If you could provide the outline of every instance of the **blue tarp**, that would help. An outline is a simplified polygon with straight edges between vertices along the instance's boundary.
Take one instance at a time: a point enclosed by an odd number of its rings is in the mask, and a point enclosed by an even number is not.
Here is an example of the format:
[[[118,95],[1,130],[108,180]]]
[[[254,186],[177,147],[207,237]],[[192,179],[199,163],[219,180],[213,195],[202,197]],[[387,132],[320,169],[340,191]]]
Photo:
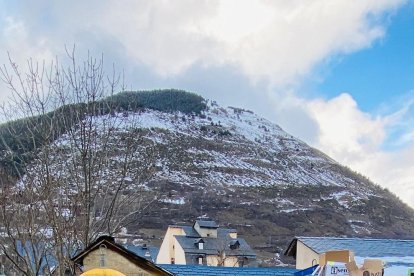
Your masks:
[[[312,275],[312,274],[316,269],[318,266],[319,265],[315,265],[313,266],[308,268],[300,271],[295,272],[294,275],[297,276],[305,276]]]

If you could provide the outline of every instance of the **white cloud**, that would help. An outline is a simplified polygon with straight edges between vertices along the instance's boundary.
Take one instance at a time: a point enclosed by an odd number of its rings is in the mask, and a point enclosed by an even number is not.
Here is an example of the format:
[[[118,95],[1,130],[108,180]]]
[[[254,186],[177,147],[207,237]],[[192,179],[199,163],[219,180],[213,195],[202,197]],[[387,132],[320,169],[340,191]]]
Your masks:
[[[248,76],[253,79],[268,78],[275,84],[280,85],[292,84],[301,77],[309,73],[313,66],[333,54],[348,53],[368,46],[376,39],[382,36],[384,32],[382,26],[376,22],[372,18],[399,6],[403,1],[380,1],[376,0],[351,2],[346,0],[286,1],[256,1],[231,0],[227,1],[180,1],[178,5],[173,1],[153,2],[147,5],[129,3],[127,12],[123,2],[116,1],[108,4],[106,9],[102,11],[106,19],[94,23],[108,31],[125,45],[130,56],[138,61],[155,67],[156,71],[163,75],[180,73],[196,62],[207,66],[213,64],[235,64]],[[121,32],[122,26],[132,26]]]
[[[319,123],[320,127],[318,146],[323,148],[328,155],[341,156],[341,160],[351,159],[354,163],[359,160],[364,160],[366,153],[376,152],[385,138],[385,131],[386,119],[379,117],[375,118],[372,116],[359,110],[356,101],[348,94],[344,93],[328,101],[320,100],[314,100],[308,103],[308,108],[312,117]]]
[[[53,56],[48,47],[47,38],[40,36],[34,41],[30,38],[30,36],[28,28],[25,22],[12,16],[3,17],[3,28],[0,32],[1,42],[0,41],[1,57],[0,61],[5,61],[7,52],[9,52],[15,57],[15,61],[19,64],[24,64],[27,59],[31,57],[35,60],[50,60]]]
[[[339,0],[224,0],[189,0],[171,1],[165,0],[143,1],[92,0],[88,1],[21,1],[16,4],[4,1],[0,14],[0,63],[5,63],[5,52],[9,51],[20,65],[29,57],[49,60],[55,55],[62,55],[65,45],[76,43],[80,52],[88,50],[96,54],[104,52],[110,61],[121,62],[121,67],[130,68],[143,66],[154,71],[161,79],[173,76],[185,76],[187,70],[195,65],[208,68],[227,66],[237,69],[254,83],[269,83],[278,93],[271,93],[264,88],[260,95],[245,94],[257,109],[264,110],[273,104],[272,117],[290,132],[324,151],[336,159],[369,176],[375,181],[389,187],[414,206],[414,176],[411,172],[414,164],[411,128],[403,134],[398,142],[405,145],[397,151],[384,151],[381,144],[390,139],[390,130],[394,131],[407,113],[403,108],[391,115],[375,116],[362,112],[349,94],[343,94],[331,100],[316,99],[308,100],[291,91],[318,65],[337,55],[348,54],[370,46],[375,41],[383,37],[385,33],[383,16],[401,6],[405,0],[363,0],[359,1]],[[229,91],[236,96],[238,91]]]
[[[389,138],[387,128],[393,128],[400,124],[402,118],[410,111],[406,104],[393,113],[383,115],[373,116],[360,110],[355,101],[349,94],[344,93],[330,100],[317,99],[309,101],[297,100],[298,106],[307,112],[309,118],[313,119],[319,129],[318,136],[310,143],[341,163],[349,166],[353,169],[366,175],[376,183],[388,188],[409,204],[414,207],[414,144],[412,139],[405,147],[393,150],[383,149],[384,142]]]
[[[124,55],[137,63],[143,63],[154,68],[156,72],[164,76],[181,73],[196,63],[205,65],[232,64],[240,67],[245,74],[254,80],[268,77],[274,84],[283,85],[295,83],[301,77],[309,73],[314,66],[334,54],[348,53],[368,46],[375,40],[383,36],[384,30],[377,18],[401,5],[404,0],[370,0],[360,1],[338,0],[307,0],[277,1],[261,0],[254,1],[246,0],[207,1],[193,0],[169,1],[114,1],[28,2],[19,19],[26,23],[27,31],[33,34],[19,45],[34,45],[46,37],[44,48],[56,50],[64,43],[79,43],[78,38],[96,40],[101,36],[110,37],[125,49]],[[82,36],[86,32],[90,37]]]

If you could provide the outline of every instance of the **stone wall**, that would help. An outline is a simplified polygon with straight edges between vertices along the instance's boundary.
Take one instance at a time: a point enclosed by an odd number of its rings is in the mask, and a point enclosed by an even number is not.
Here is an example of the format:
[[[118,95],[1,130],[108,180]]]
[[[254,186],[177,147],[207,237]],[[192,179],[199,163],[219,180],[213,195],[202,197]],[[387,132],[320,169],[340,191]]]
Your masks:
[[[131,276],[146,276],[159,275],[145,270],[121,255],[114,251],[110,249],[106,249],[102,250],[100,249],[96,249],[88,254],[83,260],[84,264],[84,271],[87,271],[91,269],[98,268],[102,268],[102,258],[104,261],[104,267],[116,270],[126,275]]]

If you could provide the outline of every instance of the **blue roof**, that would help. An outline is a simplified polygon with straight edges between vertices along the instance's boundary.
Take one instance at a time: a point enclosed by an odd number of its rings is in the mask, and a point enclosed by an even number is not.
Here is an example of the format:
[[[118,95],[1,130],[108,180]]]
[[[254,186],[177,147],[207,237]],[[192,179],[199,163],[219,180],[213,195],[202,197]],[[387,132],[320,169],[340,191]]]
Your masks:
[[[313,266],[308,268],[295,272],[294,276],[305,276],[312,275],[312,273],[316,270],[319,265],[315,265]]]
[[[223,275],[228,276],[243,276],[247,275],[278,276],[293,276],[298,270],[294,269],[284,268],[262,268],[240,267],[219,267],[215,266],[181,265],[174,265],[160,264],[159,266],[165,269],[178,276],[198,276],[202,275],[209,276]]]
[[[414,240],[381,239],[355,238],[344,238],[322,237],[297,237],[297,239],[316,252],[321,253],[333,250],[352,250],[355,254],[355,256],[364,257],[397,257],[414,256]]]

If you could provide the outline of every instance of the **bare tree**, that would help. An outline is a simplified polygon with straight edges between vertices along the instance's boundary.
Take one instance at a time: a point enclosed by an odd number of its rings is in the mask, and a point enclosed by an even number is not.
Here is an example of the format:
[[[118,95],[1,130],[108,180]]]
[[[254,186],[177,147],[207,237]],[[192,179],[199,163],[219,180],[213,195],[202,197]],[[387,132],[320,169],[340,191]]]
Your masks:
[[[238,266],[242,267],[244,266],[248,266],[251,261],[254,261],[246,254],[250,253],[245,249],[247,248],[242,247],[238,238],[231,237],[229,233],[223,233],[222,236],[217,238],[216,247],[217,245],[217,252],[216,256],[217,266]]]
[[[119,90],[123,90],[119,75],[115,73],[109,75],[104,72],[103,57],[96,59],[89,56],[79,64],[73,51],[67,51],[69,62],[62,65],[56,61],[49,66],[28,60],[27,72],[23,73],[10,57],[8,66],[4,65],[0,70],[2,79],[12,93],[11,101],[2,108],[2,115],[8,122],[0,126],[0,144],[1,164],[7,178],[2,179],[0,185],[0,251],[7,260],[9,266],[25,275],[38,275],[42,270],[51,271],[57,268],[59,275],[64,275],[66,269],[71,268],[70,257],[76,250],[89,244],[101,233],[112,234],[135,220],[140,213],[155,199],[156,195],[141,184],[153,174],[151,144],[143,140],[143,135],[133,135],[119,130],[118,125],[125,123],[120,118],[116,104],[106,99]],[[138,120],[130,117],[130,127],[140,132],[132,126]]]

